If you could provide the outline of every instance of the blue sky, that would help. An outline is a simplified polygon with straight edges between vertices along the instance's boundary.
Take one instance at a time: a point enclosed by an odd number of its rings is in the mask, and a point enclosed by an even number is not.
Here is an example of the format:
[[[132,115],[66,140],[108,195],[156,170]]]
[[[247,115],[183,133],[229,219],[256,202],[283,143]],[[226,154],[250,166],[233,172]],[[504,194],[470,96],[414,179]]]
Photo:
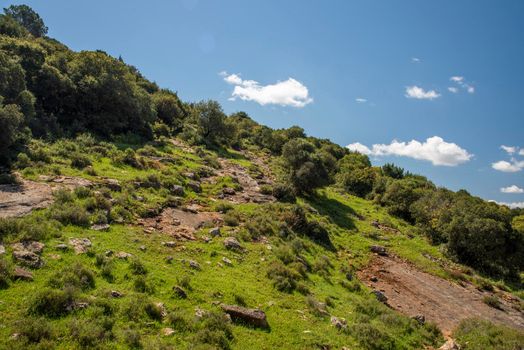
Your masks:
[[[160,85],[176,91],[186,101],[215,99],[222,103],[226,112],[245,110],[257,121],[273,127],[301,126],[311,135],[328,138],[342,145],[359,143],[359,149],[369,153],[374,165],[392,161],[410,171],[426,175],[437,184],[456,190],[464,188],[476,195],[502,202],[524,202],[524,162],[524,122],[524,2],[519,0],[501,2],[478,0],[418,1],[312,1],[218,1],[206,0],[151,1],[119,0],[107,1],[33,0],[24,2],[40,13],[49,28],[49,34],[76,50],[102,49],[138,67],[143,74]],[[6,5],[22,2],[7,0]],[[503,150],[502,145],[514,147]]]

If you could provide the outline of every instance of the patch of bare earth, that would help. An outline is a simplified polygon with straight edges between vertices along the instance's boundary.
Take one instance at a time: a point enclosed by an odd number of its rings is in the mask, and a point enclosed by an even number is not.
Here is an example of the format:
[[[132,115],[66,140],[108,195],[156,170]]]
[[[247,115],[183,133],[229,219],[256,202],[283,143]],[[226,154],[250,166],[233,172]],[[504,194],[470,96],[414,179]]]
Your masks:
[[[483,298],[494,293],[477,290],[471,283],[466,283],[462,286],[421,271],[411,264],[393,256],[376,256],[370,265],[358,273],[359,279],[373,289],[381,291],[387,298],[387,305],[409,316],[423,315],[427,321],[436,323],[445,335],[449,335],[462,319],[474,317],[488,320],[495,323],[504,324],[511,327],[524,330],[524,313],[519,309],[518,301],[508,293],[500,292],[496,294],[500,300],[501,308],[497,309],[487,305],[483,302]]]
[[[0,185],[0,218],[13,217],[17,217],[25,215],[36,209],[44,208],[50,205],[53,201],[53,196],[52,194],[55,189],[63,187],[73,189],[80,186],[89,186],[93,185],[90,181],[80,178],[60,176],[58,177],[43,177],[44,182],[37,182],[18,178],[18,184],[10,184]]]
[[[222,219],[219,213],[213,212],[200,211],[201,208],[197,206],[191,206],[182,209],[174,208],[167,208],[158,217],[143,219],[139,220],[138,224],[144,227],[145,231],[150,233],[155,231],[163,233],[179,240],[195,240],[194,232],[203,227],[212,226],[216,226],[222,223]]]

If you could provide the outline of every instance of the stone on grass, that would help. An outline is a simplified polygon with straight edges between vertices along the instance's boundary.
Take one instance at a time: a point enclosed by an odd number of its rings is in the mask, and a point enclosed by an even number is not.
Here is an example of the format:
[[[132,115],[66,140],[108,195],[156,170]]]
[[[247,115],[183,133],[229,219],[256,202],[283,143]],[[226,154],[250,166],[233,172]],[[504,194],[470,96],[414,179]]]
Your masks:
[[[190,189],[197,193],[201,193],[202,191],[202,189],[200,183],[196,181],[189,181],[187,185]]]
[[[173,185],[171,189],[171,193],[174,195],[179,196],[184,196],[185,193],[184,190],[183,186],[177,185]]]
[[[132,254],[125,252],[121,251],[123,252],[119,252],[115,254],[115,257],[121,259],[125,260],[133,256],[132,255]]]
[[[68,250],[68,246],[66,244],[62,243],[57,245],[56,246],[55,248],[59,250],[66,251],[64,250]]]
[[[199,270],[201,269],[200,264],[197,262],[193,260],[190,260],[189,262],[189,266],[194,269]]]
[[[222,192],[225,195],[235,195],[236,193],[236,191],[232,188],[227,187],[223,189]]]
[[[162,246],[163,245],[170,248],[176,247],[177,243],[174,241],[170,241],[166,242],[162,242]]]
[[[420,314],[418,315],[416,315],[412,317],[415,320],[421,325],[425,324],[425,316]]]
[[[339,330],[346,330],[347,328],[347,322],[344,318],[340,318],[333,316],[331,316],[331,324],[336,328]]]
[[[175,330],[171,328],[167,327],[168,328],[163,328],[161,331],[162,335],[165,336],[170,336],[174,334],[175,332]]]
[[[221,235],[220,228],[218,227],[214,227],[209,230],[209,235],[212,237],[217,237]]]
[[[110,225],[108,224],[95,224],[90,227],[91,230],[100,231],[108,231],[110,227]]]
[[[34,280],[33,279],[33,275],[31,272],[24,269],[20,267],[16,266],[14,270],[12,275],[14,279],[30,281]]]
[[[261,328],[269,328],[269,325],[267,321],[266,314],[262,310],[256,309],[251,309],[235,305],[231,305],[221,304],[222,310],[230,316],[233,322],[238,322]]]
[[[12,245],[13,250],[18,251],[29,251],[36,254],[40,255],[43,251],[45,244],[35,241],[26,241],[22,242],[16,243]]]
[[[187,294],[186,292],[182,287],[178,286],[174,286],[173,289],[172,289],[175,296],[182,299],[186,299],[187,298]]]
[[[375,253],[382,256],[387,256],[387,251],[385,247],[376,245],[374,245],[370,247],[371,252]]]
[[[13,253],[13,258],[21,264],[28,267],[33,268],[39,268],[43,266],[44,262],[41,257],[37,254],[28,250],[14,250]]]
[[[76,254],[79,254],[86,253],[92,245],[92,242],[87,238],[70,238],[69,243],[73,248]]]
[[[2,245],[0,245],[0,255],[2,255],[6,253],[5,247]]]
[[[224,245],[227,249],[241,251],[244,250],[238,241],[235,237],[226,237],[224,240]]]
[[[233,265],[231,260],[225,257],[223,257],[222,260],[223,263],[228,266],[232,266]]]
[[[375,296],[378,301],[381,302],[385,304],[387,304],[388,299],[383,292],[377,290],[373,290],[372,292]]]
[[[123,295],[124,294],[120,292],[115,290],[112,290],[111,293],[111,297],[116,298],[121,298]]]

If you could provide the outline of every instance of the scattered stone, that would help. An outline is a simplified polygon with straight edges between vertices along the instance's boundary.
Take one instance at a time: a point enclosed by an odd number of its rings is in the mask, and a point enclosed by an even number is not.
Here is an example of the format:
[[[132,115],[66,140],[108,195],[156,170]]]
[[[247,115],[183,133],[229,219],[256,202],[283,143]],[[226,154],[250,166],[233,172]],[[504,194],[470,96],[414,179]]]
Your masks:
[[[223,188],[222,193],[225,195],[235,195],[236,193],[236,192],[233,188],[227,187],[225,188]]]
[[[123,295],[124,294],[120,292],[115,290],[112,290],[111,292],[111,296],[114,298],[121,298]]]
[[[425,324],[425,316],[420,314],[418,315],[416,315],[412,317],[415,320],[421,325]]]
[[[372,276],[370,279],[370,281],[374,282],[378,282],[378,278],[376,276]]]
[[[18,251],[27,251],[40,255],[43,251],[45,244],[35,241],[23,241],[25,242],[16,243],[12,245],[13,250]]]
[[[262,310],[256,309],[250,309],[243,307],[235,305],[231,305],[221,304],[221,307],[224,312],[230,315],[232,320],[235,322],[247,323],[256,327],[265,328],[270,328],[266,318],[266,314]]]
[[[211,238],[207,236],[203,236],[202,239],[205,243],[207,243],[211,242],[212,239]]]
[[[374,245],[370,247],[371,252],[375,253],[382,256],[386,256],[388,255],[385,247],[376,245]]]
[[[170,241],[166,242],[162,242],[162,246],[163,245],[170,248],[176,247],[177,243],[174,241]]]
[[[24,269],[20,267],[16,266],[14,270],[12,275],[14,279],[24,280],[28,281],[32,281],[33,279],[33,275],[31,272]]]
[[[201,193],[202,191],[202,189],[200,183],[196,181],[189,181],[187,185],[190,189],[197,193]]]
[[[60,244],[58,244],[55,248],[59,250],[65,251],[68,250],[68,246],[66,244],[62,243]]]
[[[445,344],[440,347],[439,350],[460,350],[460,346],[452,339],[448,339]]]
[[[198,308],[196,308],[195,311],[195,317],[199,319],[200,319],[207,315],[209,312],[205,310]]]
[[[178,298],[185,299],[187,298],[187,294],[185,290],[182,287],[178,286],[174,286],[172,290],[173,290],[173,292]]]
[[[97,231],[108,231],[110,227],[110,225],[108,224],[95,224],[91,226],[90,229]]]
[[[193,260],[190,260],[189,262],[189,266],[194,269],[199,270],[201,270],[200,264],[197,262]]]
[[[108,250],[104,253],[106,257],[109,257],[113,255],[113,251],[112,250]]]
[[[339,330],[346,330],[347,328],[347,322],[344,318],[340,318],[333,316],[331,316],[331,324],[337,328]]]
[[[89,305],[89,303],[85,302],[75,302],[73,306],[73,309],[79,309],[77,310],[86,309]]]
[[[162,335],[165,336],[170,336],[174,334],[175,333],[175,329],[174,331],[173,329],[168,327],[169,328],[163,328],[161,331]]]
[[[104,180],[103,184],[111,190],[113,191],[117,191],[117,192],[121,191],[121,186],[118,180],[109,178]]]
[[[155,302],[155,306],[159,309],[162,319],[163,318],[167,316],[167,311],[165,306],[164,303],[160,302],[156,303]]]
[[[231,260],[225,257],[223,257],[222,260],[224,264],[228,266],[232,266],[233,265]]]
[[[173,195],[180,196],[184,196],[185,193],[184,190],[183,186],[177,185],[173,185],[172,189],[171,187],[171,192]]]
[[[386,304],[388,299],[383,292],[377,290],[373,290],[372,293],[374,294],[378,301],[383,303]]]
[[[197,175],[196,177],[195,173],[191,172],[186,172],[188,173],[183,173],[183,176],[192,180],[196,180],[197,179]]]
[[[228,237],[224,239],[224,245],[227,249],[241,251],[243,250],[243,248],[240,244],[236,238],[232,237]]]
[[[353,280],[353,276],[352,274],[348,272],[347,274],[346,272],[346,278],[348,281],[352,281]]]
[[[221,236],[220,228],[219,227],[215,227],[209,230],[209,235],[212,237],[216,237]]]
[[[13,253],[13,258],[23,265],[32,268],[39,268],[43,266],[44,262],[39,255],[35,253],[28,250],[14,250]]]
[[[69,244],[74,247],[73,248],[76,254],[79,254],[86,253],[91,246],[92,246],[92,242],[87,238],[72,238],[69,240]]]
[[[0,255],[2,255],[6,253],[5,247],[2,245],[0,245]]]
[[[173,256],[167,256],[166,258],[166,262],[169,263],[171,263],[173,260],[174,259]]]
[[[193,205],[189,205],[182,208],[183,211],[189,212],[195,214],[197,214],[199,212],[200,206],[199,206],[195,204],[191,204]]]
[[[372,226],[376,228],[379,228],[380,224],[377,220],[373,220],[371,223]]]
[[[115,254],[115,257],[121,259],[125,260],[133,256],[132,255],[132,254],[125,252],[121,251],[123,252],[119,252]]]
[[[145,245],[141,245],[139,248],[139,250],[144,251],[148,250],[147,249]]]

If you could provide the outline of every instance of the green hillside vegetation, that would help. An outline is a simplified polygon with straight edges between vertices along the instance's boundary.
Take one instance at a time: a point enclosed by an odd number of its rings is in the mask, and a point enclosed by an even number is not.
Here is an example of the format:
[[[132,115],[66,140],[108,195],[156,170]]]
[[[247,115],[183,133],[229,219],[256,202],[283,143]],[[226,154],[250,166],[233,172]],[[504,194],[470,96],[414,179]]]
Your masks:
[[[37,14],[24,5],[8,7],[0,17],[0,161],[5,170],[0,177],[3,183],[17,182],[17,177],[40,182],[43,176],[62,175],[88,179],[94,186],[57,190],[53,204],[23,217],[0,219],[0,240],[9,254],[0,255],[0,348],[17,349],[121,349],[134,348],[157,349],[330,349],[419,349],[444,343],[438,327],[430,323],[422,324],[383,305],[355,276],[373,257],[369,247],[378,244],[429,273],[451,280],[466,280],[483,288],[500,288],[522,297],[522,273],[524,269],[524,211],[487,202],[462,190],[457,192],[438,187],[423,176],[412,174],[392,164],[374,168],[367,157],[326,140],[308,136],[299,126],[276,130],[256,123],[244,112],[226,115],[217,101],[184,102],[172,91],[161,88],[141,75],[136,68],[101,51],[73,52],[56,40],[45,36],[48,29]],[[195,241],[177,241],[175,247],[165,243],[173,239],[158,231],[145,233],[139,220],[157,217],[165,208],[180,208],[194,203],[223,217],[221,236],[206,242],[211,226],[197,229]],[[236,204],[216,199],[223,189],[239,187],[234,178],[223,176],[214,183],[202,182],[198,189],[187,174],[203,180],[220,170],[220,157],[254,172],[262,172],[256,159],[265,159],[276,180],[260,190],[274,196],[277,202]],[[32,241],[45,242],[45,266],[32,269],[34,281],[15,280],[11,244]],[[522,333],[483,322],[481,326],[511,345],[503,347],[476,336],[480,326],[465,322],[456,333],[458,342],[476,342],[484,349],[503,349],[523,341]],[[229,322],[219,307],[220,302],[265,310],[270,328],[265,329]],[[61,246],[73,238],[87,238],[93,243],[83,255]],[[242,248],[231,250],[224,246],[224,237],[236,237]],[[334,328],[329,315],[346,319],[347,325]],[[376,230],[376,222],[396,230],[395,234]],[[92,229],[94,224],[110,224],[108,231]],[[435,259],[447,261],[453,270],[434,263]],[[132,254],[123,260],[115,256],[119,251]],[[170,337],[161,335],[166,327],[175,331]],[[120,186],[112,186],[106,179],[115,179]],[[173,189],[183,186],[183,194]]]

